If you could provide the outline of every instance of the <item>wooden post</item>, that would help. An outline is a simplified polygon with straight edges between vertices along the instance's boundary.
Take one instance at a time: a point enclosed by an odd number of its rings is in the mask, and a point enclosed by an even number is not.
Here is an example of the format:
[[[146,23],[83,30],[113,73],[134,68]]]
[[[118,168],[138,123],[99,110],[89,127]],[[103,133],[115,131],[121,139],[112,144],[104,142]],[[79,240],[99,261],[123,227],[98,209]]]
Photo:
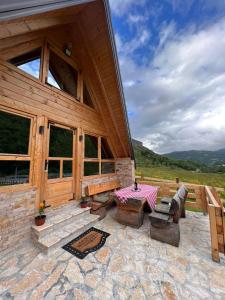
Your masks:
[[[208,206],[208,210],[210,223],[210,229],[211,239],[211,243],[212,259],[217,262],[220,262],[219,252],[218,245],[217,229],[216,220],[216,213],[215,208],[213,205],[209,204]]]
[[[202,186],[201,185],[200,190],[201,205],[202,211],[203,209],[203,214],[206,215],[208,210],[207,208],[207,204],[206,193],[205,188],[206,187]]]
[[[48,72],[49,66],[49,49],[47,41],[44,42],[44,47],[42,49],[42,56],[40,70],[40,78],[41,82],[46,83],[47,81]]]
[[[45,120],[43,116],[38,116],[40,117],[37,117],[36,139],[35,144],[35,148],[34,167],[34,171],[35,169],[34,176],[34,185],[37,186],[36,201],[35,205],[38,209],[40,201],[45,198],[42,199],[43,195],[43,190],[44,186],[43,186],[44,160],[43,154],[44,136],[45,124]],[[40,130],[40,126],[43,126],[43,131]]]

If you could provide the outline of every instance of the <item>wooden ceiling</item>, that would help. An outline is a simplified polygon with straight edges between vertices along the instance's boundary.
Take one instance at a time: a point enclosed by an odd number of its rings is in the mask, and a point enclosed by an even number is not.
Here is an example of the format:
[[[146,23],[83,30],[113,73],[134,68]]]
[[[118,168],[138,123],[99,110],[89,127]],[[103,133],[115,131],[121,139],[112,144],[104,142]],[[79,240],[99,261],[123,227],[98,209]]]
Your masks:
[[[41,37],[46,33],[54,32],[53,37],[57,35],[57,43],[62,45],[68,42],[73,42],[73,54],[74,60],[79,61],[79,65],[86,79],[91,86],[97,100],[98,109],[101,115],[111,141],[118,157],[128,157],[132,156],[132,151],[129,138],[129,131],[127,125],[126,116],[124,112],[115,63],[105,10],[104,4],[102,0],[97,0],[92,2],[71,7],[48,12],[41,14],[25,17],[15,20],[1,22],[0,27],[0,50],[5,47],[13,47],[18,43],[31,40],[39,36]]]

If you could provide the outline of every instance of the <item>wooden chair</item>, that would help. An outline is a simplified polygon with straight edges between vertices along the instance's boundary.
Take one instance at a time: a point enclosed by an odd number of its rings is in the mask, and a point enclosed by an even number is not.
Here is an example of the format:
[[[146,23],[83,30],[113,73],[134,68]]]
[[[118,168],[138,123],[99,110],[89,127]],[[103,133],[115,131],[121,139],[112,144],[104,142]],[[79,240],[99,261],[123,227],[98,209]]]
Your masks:
[[[128,198],[124,203],[122,202],[118,199],[116,199],[117,207],[116,215],[116,219],[119,223],[130,226],[138,228],[143,224],[144,213],[143,208],[144,204],[147,200],[143,198],[135,198],[137,199],[132,198]]]

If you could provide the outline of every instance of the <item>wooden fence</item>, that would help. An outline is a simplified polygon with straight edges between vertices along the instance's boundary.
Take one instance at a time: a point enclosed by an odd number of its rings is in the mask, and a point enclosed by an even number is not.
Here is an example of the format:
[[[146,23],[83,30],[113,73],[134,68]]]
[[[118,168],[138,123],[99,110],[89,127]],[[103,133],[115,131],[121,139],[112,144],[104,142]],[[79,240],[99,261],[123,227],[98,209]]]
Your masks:
[[[186,207],[189,207],[197,210],[198,211],[207,212],[207,206],[205,190],[205,186],[201,185],[189,184],[185,184],[189,191],[188,196],[186,203]],[[159,191],[159,195],[160,197],[165,196],[174,196],[177,190],[181,184],[166,180],[155,179],[147,177],[136,177],[136,178],[138,182],[143,184],[147,184],[160,187]]]
[[[221,253],[225,254],[225,231],[224,210],[223,205],[219,197],[217,192],[214,188],[210,188],[206,186],[205,189],[206,193],[206,197],[208,210],[210,226],[211,241],[212,257],[213,260],[218,262],[220,261],[220,257],[219,253]]]
[[[219,262],[220,258],[219,254],[221,253],[225,254],[225,217],[224,219],[225,211],[221,200],[216,189],[211,187],[201,185],[191,184],[186,184],[185,182],[185,186],[189,189],[188,196],[185,206],[198,211],[202,211],[204,213],[208,213],[210,225],[211,245],[212,260]],[[155,186],[159,186],[159,197],[166,196],[173,196],[181,184],[173,182],[172,181],[146,177],[140,176],[142,177],[135,177],[138,183],[151,185]]]

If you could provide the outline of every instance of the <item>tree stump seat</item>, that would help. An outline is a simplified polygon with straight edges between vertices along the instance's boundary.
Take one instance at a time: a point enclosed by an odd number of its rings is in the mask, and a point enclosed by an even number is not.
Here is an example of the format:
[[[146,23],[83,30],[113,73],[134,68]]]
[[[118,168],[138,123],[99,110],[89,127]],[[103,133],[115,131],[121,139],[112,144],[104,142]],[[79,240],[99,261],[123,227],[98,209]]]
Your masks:
[[[173,246],[178,247],[179,246],[180,238],[180,233],[179,224],[178,224],[171,222],[166,225],[168,226],[160,227],[154,227],[151,223],[150,228],[150,235],[152,239],[165,243],[169,244]]]
[[[143,223],[144,214],[143,207],[146,201],[144,198],[138,198],[136,199],[132,198],[128,198],[126,202],[124,202],[124,203],[117,199],[116,202],[117,204],[116,219],[119,223],[130,226],[134,227],[139,228]]]
[[[153,212],[149,214],[150,223],[155,227],[160,228],[167,226],[171,219],[171,216],[168,214],[161,213],[154,211]]]

